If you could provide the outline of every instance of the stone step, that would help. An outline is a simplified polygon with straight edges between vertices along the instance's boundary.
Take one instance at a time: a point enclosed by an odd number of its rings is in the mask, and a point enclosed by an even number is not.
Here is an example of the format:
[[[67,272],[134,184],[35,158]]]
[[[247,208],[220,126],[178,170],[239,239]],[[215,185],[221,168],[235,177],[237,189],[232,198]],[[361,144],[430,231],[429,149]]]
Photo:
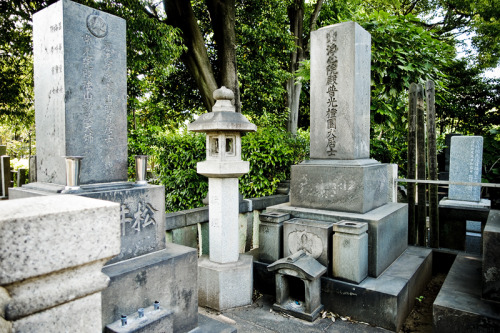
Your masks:
[[[378,278],[368,277],[359,284],[350,283],[327,277],[321,277],[321,300],[326,310],[380,327],[394,331],[399,331],[415,303],[417,296],[421,295],[432,274],[432,250],[418,247],[409,247],[406,251],[385,270]],[[275,291],[275,279],[274,274],[267,272],[267,264],[259,262],[254,262],[254,287],[263,293],[273,295]]]
[[[106,326],[105,333],[169,333],[173,333],[173,311],[160,307],[156,308],[151,306],[142,310],[142,315],[138,312],[127,315],[116,321]]]
[[[433,305],[433,331],[442,333],[491,332],[496,332],[500,331],[500,303],[488,301],[481,298],[481,273],[482,261],[480,257],[463,254],[458,254]]]

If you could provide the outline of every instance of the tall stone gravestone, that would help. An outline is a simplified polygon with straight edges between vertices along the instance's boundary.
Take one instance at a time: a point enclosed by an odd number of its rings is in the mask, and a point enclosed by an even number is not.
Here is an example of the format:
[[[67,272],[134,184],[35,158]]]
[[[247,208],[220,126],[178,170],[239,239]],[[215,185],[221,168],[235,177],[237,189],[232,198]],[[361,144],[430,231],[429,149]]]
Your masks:
[[[311,34],[311,159],[300,164],[292,166],[290,204],[293,208],[281,210],[297,217],[328,222],[335,222],[346,220],[369,223],[369,275],[375,277],[381,274],[407,247],[407,205],[388,202],[388,166],[369,158],[370,126],[370,81],[371,35],[355,22],[348,22],[321,28]],[[283,239],[287,240],[288,234],[284,233]]]
[[[482,166],[483,138],[479,136],[454,136],[451,138],[450,157],[450,173],[449,177],[451,181],[460,182],[472,182],[481,183]],[[455,200],[480,202],[481,186],[450,185],[449,190],[448,199]]]
[[[120,203],[120,223],[121,245],[120,253],[108,262],[102,271],[110,277],[110,286],[102,293],[102,328],[120,319],[120,315],[129,315],[136,312],[138,308],[148,308],[159,300],[161,307],[172,311],[171,318],[174,332],[187,332],[197,327],[197,250],[165,242],[165,216],[164,187],[152,185],[127,182],[126,74],[125,20],[67,0],[61,0],[34,15],[35,107],[37,131],[37,170],[38,182],[24,185],[20,188],[11,189],[12,198],[61,194],[69,191],[76,195]],[[66,178],[65,162],[63,156],[83,156],[81,171],[81,187],[77,190],[65,190]],[[196,278],[185,279],[185,275]]]
[[[80,179],[82,184],[98,183],[127,180],[126,85],[126,39],[125,20],[97,10],[65,0],[61,0],[48,8],[35,14],[33,39],[36,124],[38,169],[37,170],[38,182],[65,184],[65,165],[64,156],[84,156]]]

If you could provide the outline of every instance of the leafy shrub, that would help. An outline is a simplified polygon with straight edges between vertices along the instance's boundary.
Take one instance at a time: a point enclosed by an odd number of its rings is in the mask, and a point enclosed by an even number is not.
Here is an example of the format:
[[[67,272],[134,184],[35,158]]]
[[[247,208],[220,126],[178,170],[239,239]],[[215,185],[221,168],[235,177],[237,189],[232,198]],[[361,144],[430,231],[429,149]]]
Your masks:
[[[240,192],[246,197],[259,197],[273,194],[277,188],[279,182],[290,178],[290,174],[291,166],[299,163],[309,156],[309,132],[299,131],[298,135],[294,137],[290,133],[274,128],[260,128],[257,132],[248,134],[242,138],[242,159],[250,162],[250,172],[240,178]]]
[[[206,159],[205,135],[186,132],[166,132],[156,128],[150,128],[131,131],[129,138],[129,153],[130,159],[129,178],[133,178],[134,166],[134,154],[148,154],[155,178],[153,183],[165,186],[166,211],[170,212],[194,208],[202,206],[202,200],[207,196],[208,184],[207,178],[196,173],[196,164]],[[257,132],[245,135],[242,139],[242,158],[250,162],[250,172],[240,178],[240,191],[246,197],[258,197],[273,194],[279,182],[289,178],[291,165],[299,163],[309,156],[309,133],[302,131],[295,137],[284,131],[273,128],[261,128]]]

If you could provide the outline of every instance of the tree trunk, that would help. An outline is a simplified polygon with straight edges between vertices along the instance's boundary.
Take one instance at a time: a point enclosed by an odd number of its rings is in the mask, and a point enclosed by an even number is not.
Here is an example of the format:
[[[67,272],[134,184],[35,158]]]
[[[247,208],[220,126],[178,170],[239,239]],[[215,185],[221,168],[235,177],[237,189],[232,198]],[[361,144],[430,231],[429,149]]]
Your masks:
[[[214,100],[212,95],[214,90],[218,88],[208,56],[204,40],[198,25],[191,5],[191,1],[179,0],[164,0],[164,5],[167,16],[167,24],[171,25],[181,30],[184,42],[188,49],[181,57],[181,59],[194,79],[201,94],[203,103],[210,113],[214,104]]]
[[[211,23],[214,33],[214,37],[216,44],[220,74],[219,81],[221,85],[225,86],[233,91],[235,96],[234,104],[237,112],[241,112],[241,108],[240,95],[237,72],[236,51],[235,18],[235,0],[206,0],[211,19]]]
[[[291,53],[290,58],[289,71],[292,75],[298,69],[300,61],[304,60],[303,37],[304,2],[304,0],[296,0],[288,7],[288,15],[290,22],[290,31],[295,40],[295,50]],[[300,96],[301,85],[295,85],[295,77],[293,76],[286,82],[287,94],[287,102],[289,110],[289,116],[287,126],[288,131],[294,134],[297,132],[298,120],[298,115]]]

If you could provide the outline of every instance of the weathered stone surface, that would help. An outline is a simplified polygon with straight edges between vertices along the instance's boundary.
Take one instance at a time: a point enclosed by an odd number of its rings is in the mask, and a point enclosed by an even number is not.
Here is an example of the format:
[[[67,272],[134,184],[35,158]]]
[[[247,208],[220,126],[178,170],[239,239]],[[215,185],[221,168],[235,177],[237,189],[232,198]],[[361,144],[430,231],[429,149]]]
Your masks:
[[[376,277],[380,275],[390,264],[404,252],[407,247],[408,227],[408,209],[407,204],[395,203],[389,203],[364,214],[353,213],[294,207],[288,203],[284,204],[268,207],[268,211],[275,211],[288,213],[296,218],[309,219],[334,223],[343,220],[368,223],[369,266],[368,271],[369,276]]]
[[[73,300],[94,293],[99,292],[108,286],[109,278],[100,271],[107,260],[100,260],[89,264],[33,278],[10,284],[5,286],[12,298],[5,307],[6,315],[6,319],[11,320],[15,320]]]
[[[332,245],[332,271],[333,277],[356,283],[360,283],[368,274],[368,223],[363,223],[346,221],[342,221],[337,223],[333,224],[333,232],[334,230]]]
[[[66,0],[62,0],[35,14],[33,20],[33,36],[36,125],[38,167],[37,171],[38,181],[65,185],[65,168],[63,156],[84,156],[81,171],[81,183],[85,184],[127,180],[127,125],[126,104],[127,98],[126,77],[126,36],[125,21],[121,18]]]
[[[12,333],[59,332],[72,332],[93,333],[101,331],[101,293],[96,293],[91,295],[45,310],[12,322]]]
[[[490,300],[500,302],[500,224],[500,211],[496,210],[491,210],[485,227],[483,233],[483,255],[482,278],[482,298]]]
[[[238,178],[209,178],[209,199],[210,203],[209,214],[209,234],[210,260],[217,263],[228,263],[238,261],[239,254],[238,219],[238,206],[239,202],[238,183]]]
[[[454,136],[451,138],[450,157],[450,172],[449,177],[450,181],[463,182],[474,182],[481,183],[483,146],[483,138],[479,136]],[[481,186],[449,185],[448,197],[453,200],[471,201],[480,202]]]
[[[187,246],[193,248],[198,248],[198,229],[197,225],[192,225],[185,227],[179,228],[172,230],[172,242],[176,244]]]
[[[311,159],[335,159],[344,160],[369,158],[370,116],[370,81],[371,35],[356,23],[352,22],[346,22],[322,28],[311,33]]]
[[[261,213],[259,216],[261,222],[276,223],[280,223],[290,219],[290,214],[285,213],[273,212],[268,212],[264,213]]]
[[[58,195],[24,199],[20,200],[0,201],[0,208],[2,214],[0,218],[0,243],[2,247],[0,254],[0,284],[7,284],[100,260],[110,258],[118,253],[120,245],[119,235],[120,231],[119,212],[119,205],[114,203],[69,195]]]
[[[292,206],[308,208],[314,208],[346,212],[365,213],[387,203],[388,190],[387,167],[373,160],[339,161],[328,161],[310,160],[291,167],[291,187],[290,202]]]
[[[481,298],[481,261],[479,257],[463,254],[458,254],[433,305],[433,331],[442,333],[489,332],[496,332],[500,330],[500,305],[495,302],[486,301]]]
[[[83,196],[120,203],[121,253],[109,262],[112,263],[138,256],[165,248],[165,216],[164,187],[155,185],[139,186],[133,186],[129,183],[125,185],[129,185],[123,189],[97,190],[94,192],[83,192],[78,194]]]
[[[252,209],[255,210],[264,210],[269,206],[271,206],[287,202],[289,201],[289,195],[285,195],[279,194],[277,195],[266,196],[264,197],[247,199],[251,201],[252,201]]]
[[[180,212],[166,213],[165,216],[165,227],[166,231],[167,231],[186,226],[186,214],[184,210]]]
[[[105,332],[110,333],[169,333],[173,333],[173,324],[172,311],[171,311],[160,306],[158,309],[154,309],[154,305],[143,309],[143,317],[140,317],[137,311],[131,314],[128,314],[126,320],[127,324],[123,326],[121,319],[113,323],[106,326]]]
[[[208,307],[213,309],[220,310],[252,304],[253,282],[253,260],[252,256],[244,255],[240,255],[239,260],[235,262],[222,264],[211,261],[208,257],[204,256],[200,257],[198,263],[198,301],[200,306]]]
[[[275,223],[261,222],[259,229],[259,260],[268,263],[272,263],[279,259],[283,257],[283,238],[282,233],[283,227],[283,223]]]
[[[192,209],[186,211],[186,225],[191,225],[204,222],[208,222],[209,220],[209,207],[207,206],[208,207],[203,207]]]
[[[102,271],[109,276],[111,280],[109,287],[102,292],[103,298],[102,309],[103,325],[100,329],[109,324],[120,319],[120,315],[134,313],[138,308],[151,306],[154,301],[159,301],[161,306],[173,311],[173,324],[174,332],[187,332],[197,326],[198,291],[197,280],[197,253],[195,249],[168,243],[166,249],[105,266]]]
[[[331,251],[332,247],[331,243],[332,235],[332,227],[333,223],[296,218],[283,222],[283,256],[287,257],[301,250],[305,251],[305,252],[331,271]]]

